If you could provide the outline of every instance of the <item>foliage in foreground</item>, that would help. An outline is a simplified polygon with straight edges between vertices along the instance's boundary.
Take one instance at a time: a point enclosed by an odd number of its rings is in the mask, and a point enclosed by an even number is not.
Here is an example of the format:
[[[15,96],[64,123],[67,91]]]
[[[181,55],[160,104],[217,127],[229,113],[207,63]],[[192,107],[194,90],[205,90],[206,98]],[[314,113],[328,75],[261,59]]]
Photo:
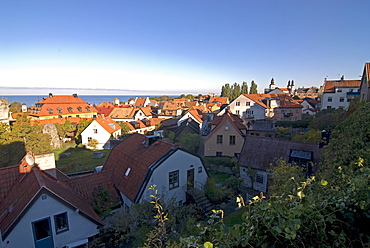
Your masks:
[[[222,220],[210,224],[198,223],[199,233],[182,238],[179,247],[206,247],[206,244],[218,247],[367,247],[370,243],[370,194],[369,190],[370,180],[370,170],[369,166],[370,156],[370,129],[368,124],[370,120],[370,104],[365,104],[335,128],[330,143],[325,149],[319,173],[314,177],[303,179],[298,176],[297,167],[282,162],[274,171],[273,179],[276,183],[274,189],[275,194],[268,199],[263,196],[255,197],[249,205],[243,208],[243,223],[231,226],[224,225]]]

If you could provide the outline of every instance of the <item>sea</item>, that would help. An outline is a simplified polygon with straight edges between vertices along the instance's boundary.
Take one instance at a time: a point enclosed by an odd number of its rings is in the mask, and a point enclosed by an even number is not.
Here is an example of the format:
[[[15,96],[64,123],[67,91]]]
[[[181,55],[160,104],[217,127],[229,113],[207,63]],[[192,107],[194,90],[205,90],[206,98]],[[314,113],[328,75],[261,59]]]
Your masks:
[[[113,102],[113,99],[117,98],[122,102],[127,102],[130,98],[141,97],[149,97],[158,96],[156,95],[135,96],[131,95],[78,95],[78,97],[84,100],[90,104],[91,105],[95,104],[96,105],[102,102]],[[33,106],[44,97],[46,97],[49,95],[3,95],[5,96],[0,95],[0,99],[4,99],[6,100],[10,103],[15,102],[19,102],[22,104],[26,104],[28,108],[29,107]]]

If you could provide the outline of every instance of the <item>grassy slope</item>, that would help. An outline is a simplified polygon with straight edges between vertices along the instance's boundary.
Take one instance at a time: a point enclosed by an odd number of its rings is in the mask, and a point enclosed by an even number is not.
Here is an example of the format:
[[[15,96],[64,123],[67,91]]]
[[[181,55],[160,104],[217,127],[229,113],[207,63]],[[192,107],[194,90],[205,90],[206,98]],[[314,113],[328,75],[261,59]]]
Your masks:
[[[92,156],[95,150],[89,150],[82,147],[77,147],[74,145],[67,144],[61,149],[55,150],[53,151],[55,156],[56,164],[57,168],[65,173],[70,173],[83,171],[92,170],[97,166],[104,165],[105,162],[109,154],[110,150],[99,150],[105,154],[103,158],[93,158]],[[70,153],[70,157],[59,157],[63,153]]]

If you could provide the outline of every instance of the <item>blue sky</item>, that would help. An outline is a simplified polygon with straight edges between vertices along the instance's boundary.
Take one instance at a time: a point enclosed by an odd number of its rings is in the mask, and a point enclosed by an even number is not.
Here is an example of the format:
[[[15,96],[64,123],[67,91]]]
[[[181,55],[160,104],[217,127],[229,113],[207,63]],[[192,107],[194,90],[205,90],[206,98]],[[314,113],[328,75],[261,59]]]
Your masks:
[[[32,1],[0,0],[0,86],[28,87],[105,88],[149,92],[179,93],[220,93],[221,85],[255,81],[262,92],[273,77],[278,87],[286,87],[288,80],[294,80],[296,87],[321,86],[325,77],[338,80],[342,74],[347,79],[359,79],[365,62],[370,62],[370,33],[367,29],[370,1],[283,0],[279,1],[250,0],[134,0],[89,1],[73,0],[36,0]]]

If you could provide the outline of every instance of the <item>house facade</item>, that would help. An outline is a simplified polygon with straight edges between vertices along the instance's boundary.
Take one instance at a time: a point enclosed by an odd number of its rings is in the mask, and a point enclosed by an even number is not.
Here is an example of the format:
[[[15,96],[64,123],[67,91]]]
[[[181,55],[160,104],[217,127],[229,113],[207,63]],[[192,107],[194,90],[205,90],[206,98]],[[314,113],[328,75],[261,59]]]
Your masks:
[[[243,122],[237,115],[233,115],[230,110],[221,116],[217,116],[211,123],[211,132],[207,136],[204,142],[204,156],[222,156],[239,157],[241,150],[243,146],[247,128],[243,123]]]
[[[257,191],[267,193],[268,191],[268,181],[271,174],[268,170],[274,166],[276,166],[278,160],[284,160],[289,163],[294,163],[298,166],[301,166],[305,171],[307,175],[311,175],[317,167],[312,167],[311,163],[318,166],[321,150],[318,143],[292,141],[288,140],[281,140],[263,137],[249,136],[246,137],[238,163],[241,178],[243,179],[243,185],[247,187],[252,188]]]
[[[270,116],[269,113],[270,107],[269,107],[263,102],[258,100],[264,95],[250,94],[242,94],[233,101],[225,108],[216,115],[220,116],[222,115],[228,110],[233,114],[237,115],[244,121],[255,119],[257,120],[260,119],[264,119]]]
[[[61,176],[62,172],[56,171],[54,176],[40,169],[35,162],[35,157],[29,152],[17,166],[6,167],[0,169],[0,183],[2,190],[0,201],[0,219],[1,247],[13,248],[24,247],[33,247],[37,248],[46,247],[79,247],[88,243],[88,240],[99,233],[99,228],[103,226],[102,221],[90,206],[88,198],[84,196],[75,188],[70,187],[64,180],[68,180],[68,176]]]
[[[109,140],[114,139],[118,139],[121,134],[121,127],[114,121],[110,118],[106,117],[107,118],[98,118],[91,122],[89,126],[85,128],[81,134],[82,143],[86,148],[91,149],[109,149],[111,148]],[[98,145],[94,148],[89,146],[89,141],[93,139],[98,141]]]
[[[334,108],[336,109],[340,108],[343,109],[347,109],[351,100],[360,95],[360,88],[361,80],[345,80],[343,75],[340,80],[325,80],[321,100],[321,110]]]
[[[276,120],[291,121],[300,120],[302,113],[302,106],[288,94],[243,94],[230,103],[226,108],[221,111],[218,115],[223,115],[228,109],[232,113],[238,115],[243,120],[246,125],[248,121],[255,120],[261,120],[270,118]]]
[[[152,193],[148,189],[151,185],[155,185],[158,190],[158,194],[163,196],[166,200],[173,199],[181,206],[186,200],[186,192],[191,188],[195,188],[202,189],[206,182],[208,175],[201,158],[171,143],[159,139],[153,140],[143,135],[137,134],[133,134],[114,148],[112,150],[103,168],[103,172],[109,170],[114,170],[114,176],[113,181],[120,194],[124,206],[129,207],[133,204],[149,200]]]
[[[364,69],[362,75],[360,87],[360,100],[363,101],[370,101],[370,63],[365,63]]]

